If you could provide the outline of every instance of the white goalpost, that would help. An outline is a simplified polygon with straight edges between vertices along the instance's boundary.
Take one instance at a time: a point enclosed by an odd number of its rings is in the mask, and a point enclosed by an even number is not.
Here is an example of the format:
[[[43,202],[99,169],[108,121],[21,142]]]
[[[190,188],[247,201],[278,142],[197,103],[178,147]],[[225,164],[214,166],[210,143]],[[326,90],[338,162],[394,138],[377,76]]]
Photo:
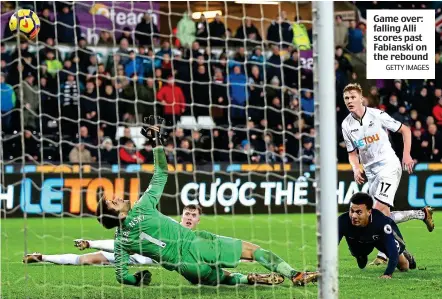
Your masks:
[[[315,106],[315,126],[319,138],[315,146],[319,163],[316,167],[316,190],[318,229],[318,245],[319,267],[321,275],[319,287],[319,298],[338,298],[338,246],[337,201],[336,190],[337,186],[336,129],[336,109],[334,59],[334,31],[333,26],[334,18],[332,1],[314,1],[313,6],[313,33],[314,64],[315,68],[314,79],[316,99]]]

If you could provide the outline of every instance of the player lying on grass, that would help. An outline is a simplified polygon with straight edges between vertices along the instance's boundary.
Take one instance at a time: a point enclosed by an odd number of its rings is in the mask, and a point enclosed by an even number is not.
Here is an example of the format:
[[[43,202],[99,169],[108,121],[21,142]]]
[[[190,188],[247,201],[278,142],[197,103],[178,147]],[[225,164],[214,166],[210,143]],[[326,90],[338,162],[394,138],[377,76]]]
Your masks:
[[[162,124],[165,120],[149,118],[148,127],[141,132],[154,147],[154,173],[149,186],[141,198],[131,208],[130,201],[119,198],[103,198],[98,202],[97,211],[97,220],[107,229],[116,228],[115,239],[115,254],[116,278],[118,282],[130,285],[146,285],[150,283],[151,273],[146,270],[130,275],[128,271],[128,264],[130,255],[136,253],[151,258],[167,270],[178,272],[190,282],[194,284],[216,285],[220,284],[235,285],[241,283],[240,279],[221,268],[235,268],[241,259],[248,260],[255,260],[269,270],[280,274],[288,278],[296,285],[302,285],[317,280],[318,272],[302,272],[294,269],[277,255],[254,244],[240,240],[216,235],[203,231],[196,232],[184,227],[158,211],[156,207],[160,199],[167,180],[167,162],[162,144],[163,140],[162,125],[158,126],[155,124]]]
[[[411,132],[409,128],[380,110],[363,106],[362,87],[358,84],[348,84],[343,91],[345,104],[350,113],[342,123],[342,132],[347,149],[350,163],[353,169],[355,181],[359,184],[364,184],[364,171],[368,179],[369,193],[375,200],[374,208],[380,211],[385,215],[392,218],[396,224],[411,220],[423,220],[430,232],[434,229],[431,207],[426,207],[420,210],[400,211],[389,211],[394,205],[395,194],[399,185],[403,168],[412,174],[414,162],[410,155],[411,145]],[[404,145],[402,165],[390,143],[387,131],[402,133]],[[372,264],[377,265],[386,263],[386,256],[381,251]]]
[[[368,256],[375,248],[385,253],[388,258],[388,265],[384,273],[380,278],[391,278],[396,267],[401,271],[405,271],[416,268],[416,264],[413,257],[405,249],[405,243],[397,226],[393,220],[378,210],[372,209],[373,205],[373,199],[368,193],[359,192],[354,194],[350,200],[350,211],[339,216],[338,220],[339,230],[339,243],[343,237],[345,237],[351,254],[356,258],[359,268],[364,269],[368,260]]]
[[[56,264],[81,265],[89,265],[96,264],[100,265],[115,264],[114,244],[114,240],[88,240],[78,239],[74,241],[74,246],[79,248],[80,250],[91,249],[96,249],[101,251],[81,255],[73,254],[67,254],[47,255],[39,253],[28,254],[23,258],[23,262],[25,263],[48,262]],[[200,206],[196,205],[191,205],[184,207],[180,223],[181,225],[190,229],[195,229],[199,223],[202,210]],[[129,264],[134,265],[145,265],[154,263],[151,258],[136,254],[130,255]]]

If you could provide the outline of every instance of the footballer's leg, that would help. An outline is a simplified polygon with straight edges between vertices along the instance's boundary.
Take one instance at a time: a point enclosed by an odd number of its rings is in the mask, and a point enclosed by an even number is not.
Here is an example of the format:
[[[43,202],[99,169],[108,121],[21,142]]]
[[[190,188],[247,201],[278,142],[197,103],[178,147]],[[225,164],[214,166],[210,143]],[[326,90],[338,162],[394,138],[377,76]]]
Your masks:
[[[249,284],[251,285],[255,284],[268,285],[276,285],[281,283],[284,281],[284,277],[282,275],[275,273],[268,273],[264,274],[258,273],[250,273],[246,275],[241,273],[232,273],[226,270],[222,270],[224,279],[219,283],[227,285]]]
[[[74,246],[78,248],[80,249],[78,250],[84,250],[89,248],[91,249],[95,249],[104,251],[112,253],[114,252],[114,240],[91,240],[77,239],[75,240],[74,241]]]
[[[27,254],[23,259],[23,263],[30,263],[47,262],[55,264],[64,265],[80,265],[103,264],[110,264],[109,260],[100,252],[95,252],[97,253],[93,253],[82,255],[71,254],[51,255],[46,255],[39,253]]]
[[[316,282],[319,276],[319,272],[306,272],[298,271],[293,268],[286,262],[278,256],[270,251],[263,249],[259,246],[248,242],[242,241],[242,248],[241,259],[250,260],[255,260],[267,269],[273,272],[280,274],[285,277],[286,277],[292,281],[294,285],[302,286],[311,282]]]

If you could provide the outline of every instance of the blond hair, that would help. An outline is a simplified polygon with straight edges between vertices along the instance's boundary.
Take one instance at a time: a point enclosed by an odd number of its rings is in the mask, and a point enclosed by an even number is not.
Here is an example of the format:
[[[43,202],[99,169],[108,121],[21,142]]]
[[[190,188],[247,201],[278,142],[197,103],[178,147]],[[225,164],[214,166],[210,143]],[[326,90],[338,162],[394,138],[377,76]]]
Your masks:
[[[343,93],[348,92],[354,90],[355,90],[362,95],[362,86],[361,88],[360,84],[356,83],[351,83],[347,85],[346,85],[343,91]]]

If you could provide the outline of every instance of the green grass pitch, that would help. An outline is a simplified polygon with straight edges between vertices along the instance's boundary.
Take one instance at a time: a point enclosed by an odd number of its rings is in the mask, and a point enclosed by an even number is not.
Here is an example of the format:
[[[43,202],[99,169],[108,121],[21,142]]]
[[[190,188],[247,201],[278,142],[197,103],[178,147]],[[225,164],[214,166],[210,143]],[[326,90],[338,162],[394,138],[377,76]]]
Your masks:
[[[48,264],[37,264],[23,265],[21,261],[26,246],[28,252],[36,251],[48,254],[67,253],[85,253],[91,250],[81,252],[73,247],[73,239],[77,238],[100,239],[113,237],[113,232],[102,229],[94,218],[36,218],[32,219],[7,219],[1,221],[1,298],[150,298],[317,298],[317,285],[312,285],[302,288],[294,287],[287,281],[276,287],[250,286],[228,287],[207,287],[190,285],[175,272],[170,272],[157,266],[147,266],[154,276],[150,287],[138,288],[119,285],[115,279],[113,266],[63,266]],[[340,298],[414,298],[442,298],[442,255],[442,212],[435,213],[436,229],[429,234],[421,221],[413,221],[399,225],[409,249],[415,256],[418,266],[427,268],[406,273],[395,272],[392,280],[382,280],[378,278],[386,267],[369,266],[364,270],[359,270],[356,263],[349,253],[345,241],[340,244],[339,287]],[[223,235],[244,239],[258,244],[265,248],[273,251],[298,269],[314,270],[317,263],[316,256],[316,217],[312,214],[291,214],[293,215],[219,216],[203,216],[199,228]],[[243,273],[254,271],[268,272],[257,263],[243,263],[236,270]],[[131,267],[130,271],[134,272],[143,267]],[[369,258],[374,258],[375,252]]]

